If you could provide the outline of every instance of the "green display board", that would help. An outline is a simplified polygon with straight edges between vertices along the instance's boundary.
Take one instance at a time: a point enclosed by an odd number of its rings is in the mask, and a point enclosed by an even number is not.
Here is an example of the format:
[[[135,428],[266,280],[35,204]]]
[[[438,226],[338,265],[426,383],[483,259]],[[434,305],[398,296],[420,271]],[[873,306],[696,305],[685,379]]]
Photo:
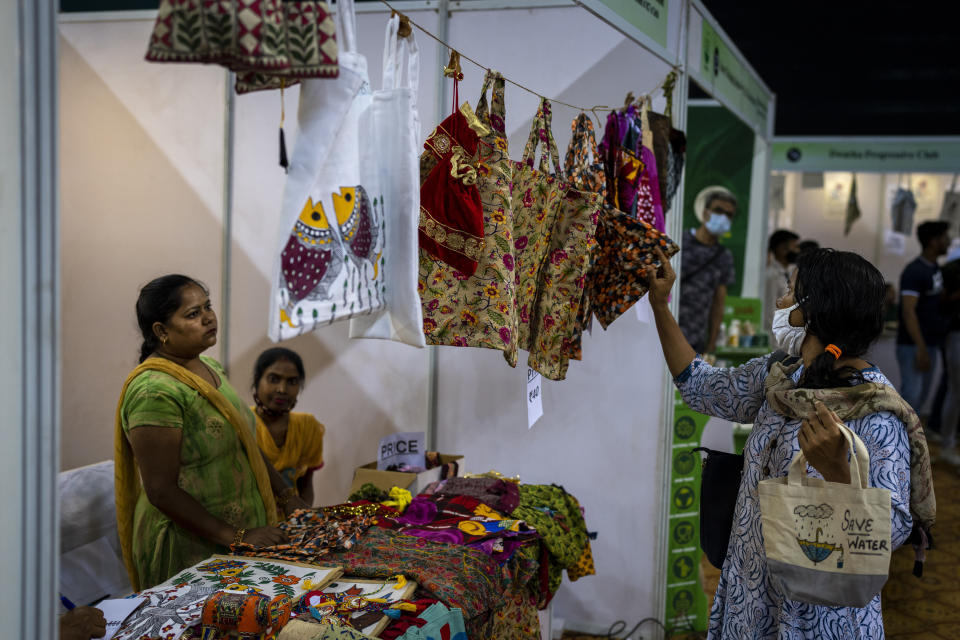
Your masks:
[[[744,260],[746,247],[750,204],[750,189],[755,137],[752,130],[728,110],[720,106],[705,106],[693,105],[688,108],[686,177],[684,191],[684,211],[683,215],[684,233],[699,226],[700,222],[693,210],[693,203],[696,196],[704,187],[720,184],[730,190],[738,199],[738,212],[733,221],[731,232],[728,236],[721,239],[721,243],[732,251],[736,270],[736,284],[728,291],[728,295],[740,295],[742,289]]]
[[[668,627],[705,631],[708,617],[707,598],[699,579],[699,569],[702,552],[700,548],[699,511],[701,472],[701,454],[692,450],[699,445],[708,417],[687,407],[677,391],[675,396],[670,481],[670,507],[669,511],[667,584],[665,619]]]

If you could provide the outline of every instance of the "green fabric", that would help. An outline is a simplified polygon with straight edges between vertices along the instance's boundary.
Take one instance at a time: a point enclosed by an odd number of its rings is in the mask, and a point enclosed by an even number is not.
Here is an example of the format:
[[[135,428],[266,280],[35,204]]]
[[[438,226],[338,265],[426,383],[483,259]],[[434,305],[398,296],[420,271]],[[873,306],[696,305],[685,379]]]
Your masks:
[[[166,374],[156,371],[148,371],[139,375],[129,385],[121,407],[122,426],[125,433],[140,426],[155,426],[182,429],[178,485],[214,516],[235,527],[250,529],[267,525],[267,518],[255,478],[240,440],[233,428],[219,412],[196,391]],[[145,493],[140,493],[134,515],[133,556],[143,587],[147,588],[164,581],[176,573],[214,554],[228,552],[226,548],[202,538],[177,525],[149,502]],[[254,416],[229,383],[223,370],[214,360],[203,357],[203,361],[216,371],[222,381],[219,390],[248,420],[250,430],[254,429]]]
[[[512,513],[510,517],[523,520],[540,534],[549,554],[549,590],[554,593],[562,583],[562,570],[576,567],[588,543],[586,525],[577,499],[559,487],[550,485],[520,485],[520,504]]]

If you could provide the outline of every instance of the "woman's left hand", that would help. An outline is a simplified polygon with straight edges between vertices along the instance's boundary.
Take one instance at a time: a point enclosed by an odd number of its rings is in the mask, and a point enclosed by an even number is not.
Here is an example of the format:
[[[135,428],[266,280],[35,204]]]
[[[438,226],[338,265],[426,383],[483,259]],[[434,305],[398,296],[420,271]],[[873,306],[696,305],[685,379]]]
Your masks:
[[[817,470],[828,482],[850,483],[850,468],[848,460],[846,439],[841,431],[842,422],[837,415],[818,400],[814,409],[802,423],[798,436],[800,446],[809,464]]]
[[[284,515],[289,517],[293,512],[299,509],[309,509],[312,507],[297,495],[292,495],[283,506]]]

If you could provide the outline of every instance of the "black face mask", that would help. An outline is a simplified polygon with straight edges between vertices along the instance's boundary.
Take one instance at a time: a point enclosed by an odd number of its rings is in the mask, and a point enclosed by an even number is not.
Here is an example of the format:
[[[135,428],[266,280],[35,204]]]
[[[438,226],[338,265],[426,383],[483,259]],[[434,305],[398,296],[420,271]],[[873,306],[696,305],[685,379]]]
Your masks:
[[[794,264],[797,260],[800,252],[792,251],[787,253],[785,257],[788,264]]]

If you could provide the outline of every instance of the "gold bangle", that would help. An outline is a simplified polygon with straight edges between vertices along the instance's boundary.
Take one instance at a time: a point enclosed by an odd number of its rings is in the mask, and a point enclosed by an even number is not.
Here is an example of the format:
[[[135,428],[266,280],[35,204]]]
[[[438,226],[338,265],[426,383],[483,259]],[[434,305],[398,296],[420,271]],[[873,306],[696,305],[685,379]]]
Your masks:
[[[231,547],[232,546],[237,545],[242,543],[247,529],[242,528],[238,528],[235,533]]]

